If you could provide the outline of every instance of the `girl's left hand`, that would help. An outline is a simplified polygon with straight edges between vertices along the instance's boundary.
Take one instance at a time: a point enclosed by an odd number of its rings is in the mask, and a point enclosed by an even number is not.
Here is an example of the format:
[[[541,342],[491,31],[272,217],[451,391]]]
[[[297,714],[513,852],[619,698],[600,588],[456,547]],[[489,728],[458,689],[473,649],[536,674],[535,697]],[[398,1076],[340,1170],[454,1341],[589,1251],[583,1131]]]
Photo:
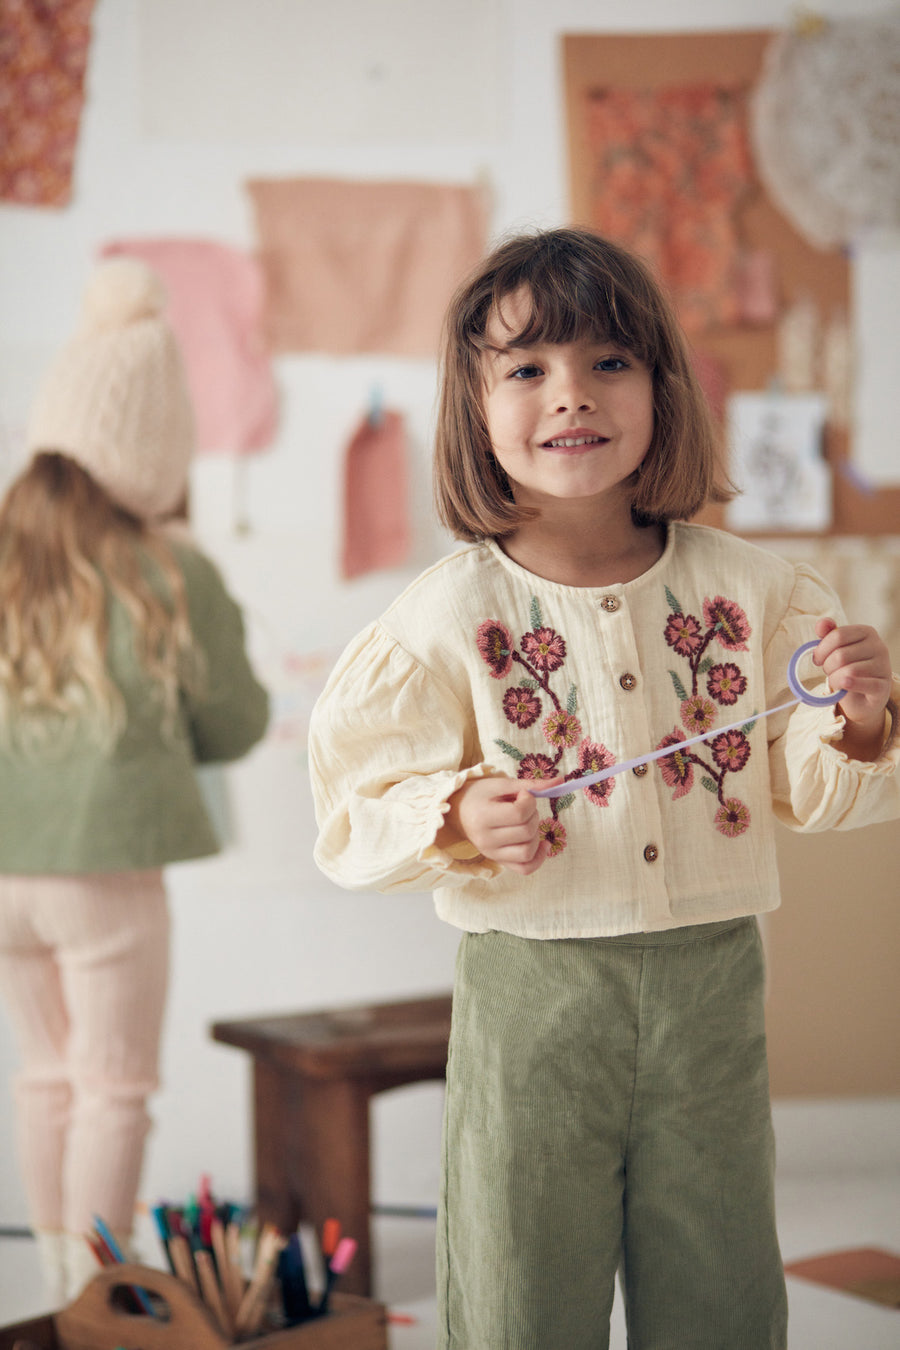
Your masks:
[[[812,660],[827,675],[832,689],[846,689],[846,693],[837,706],[848,722],[842,746],[852,758],[871,759],[877,757],[884,739],[884,715],[890,695],[891,683],[891,662],[887,647],[873,627],[861,625],[848,625],[840,627],[829,617],[816,622],[816,634],[821,640],[812,653]]]

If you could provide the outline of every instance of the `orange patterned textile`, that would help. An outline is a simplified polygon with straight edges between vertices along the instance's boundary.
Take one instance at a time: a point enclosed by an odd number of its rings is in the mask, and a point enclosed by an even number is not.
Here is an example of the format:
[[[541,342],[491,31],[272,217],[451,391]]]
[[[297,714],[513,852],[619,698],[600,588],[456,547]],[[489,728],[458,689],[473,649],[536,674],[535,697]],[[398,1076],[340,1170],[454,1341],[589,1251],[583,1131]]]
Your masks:
[[[754,182],[746,128],[745,99],[743,90],[702,84],[649,90],[608,89],[595,91],[587,99],[587,129],[593,160],[591,223],[603,233],[640,254],[653,265],[673,295],[683,326],[692,334],[740,321],[737,279],[740,249],[735,219],[738,206]]]
[[[75,150],[84,95],[84,81],[90,38],[90,22],[95,0],[0,0],[0,199],[31,206],[65,206],[70,201]]]

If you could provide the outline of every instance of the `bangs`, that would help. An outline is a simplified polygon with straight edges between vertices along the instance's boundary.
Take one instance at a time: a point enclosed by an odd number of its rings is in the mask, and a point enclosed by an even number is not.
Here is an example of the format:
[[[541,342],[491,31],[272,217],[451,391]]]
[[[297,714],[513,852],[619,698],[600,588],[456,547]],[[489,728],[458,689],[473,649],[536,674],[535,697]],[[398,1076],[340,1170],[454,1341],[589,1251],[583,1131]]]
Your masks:
[[[586,340],[615,343],[647,363],[654,364],[658,353],[658,319],[644,300],[644,277],[638,269],[628,277],[629,268],[610,266],[610,256],[593,259],[566,246],[566,240],[549,239],[526,259],[512,258],[494,273],[489,291],[482,293],[477,310],[471,314],[468,337],[479,351],[490,349],[485,333],[492,314],[502,318],[504,301],[515,292],[528,298],[528,312],[517,332],[510,329],[507,347],[527,347],[543,343],[558,344]]]

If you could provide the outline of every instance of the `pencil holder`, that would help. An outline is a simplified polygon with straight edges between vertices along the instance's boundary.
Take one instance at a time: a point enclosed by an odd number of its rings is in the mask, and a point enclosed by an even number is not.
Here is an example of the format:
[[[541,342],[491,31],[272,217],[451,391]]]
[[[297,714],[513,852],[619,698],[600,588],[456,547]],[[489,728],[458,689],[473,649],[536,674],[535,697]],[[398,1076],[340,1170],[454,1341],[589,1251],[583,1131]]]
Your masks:
[[[102,1269],[73,1303],[52,1316],[0,1329],[0,1350],[12,1350],[18,1340],[45,1350],[168,1350],[229,1350],[233,1344],[219,1330],[210,1312],[182,1282],[165,1272],[134,1264],[123,1264]],[[270,1332],[239,1343],[238,1350],[387,1350],[385,1306],[357,1296],[334,1293],[329,1301],[329,1314],[291,1328]],[[153,1317],[130,1310],[127,1290],[136,1286],[148,1293],[159,1315]]]

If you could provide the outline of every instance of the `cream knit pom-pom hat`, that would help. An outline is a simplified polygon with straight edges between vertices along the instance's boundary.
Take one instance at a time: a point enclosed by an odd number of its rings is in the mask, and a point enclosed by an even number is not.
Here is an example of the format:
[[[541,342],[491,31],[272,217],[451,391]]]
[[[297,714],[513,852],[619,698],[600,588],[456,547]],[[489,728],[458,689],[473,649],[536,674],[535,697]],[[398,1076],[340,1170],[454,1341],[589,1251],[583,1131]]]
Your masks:
[[[162,282],[155,272],[137,259],[122,257],[102,263],[95,269],[85,292],[81,325],[49,370],[36,399],[27,430],[28,451],[58,451],[74,459],[124,508],[143,519],[163,516],[172,511],[184,495],[194,442],[194,418],[182,357],[164,313],[166,298]]]

